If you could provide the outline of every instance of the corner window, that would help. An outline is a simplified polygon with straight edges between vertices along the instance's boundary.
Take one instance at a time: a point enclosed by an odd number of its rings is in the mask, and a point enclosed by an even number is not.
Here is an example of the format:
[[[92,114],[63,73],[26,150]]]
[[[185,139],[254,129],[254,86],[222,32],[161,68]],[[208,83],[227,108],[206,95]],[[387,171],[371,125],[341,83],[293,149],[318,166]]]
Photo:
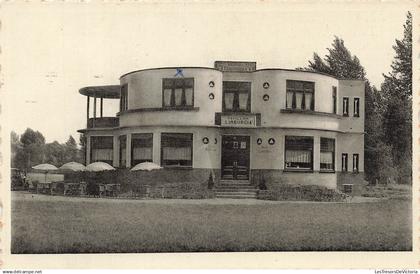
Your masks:
[[[113,136],[91,136],[91,149],[90,153],[91,157],[91,163],[96,162],[103,162],[107,163],[111,165],[113,164]]]
[[[335,86],[333,86],[332,91],[332,105],[333,111],[331,111],[335,114],[337,114],[337,87]]]
[[[141,133],[137,134],[132,134],[131,141],[131,166],[134,166],[140,163],[145,162],[153,162],[153,134],[151,133]]]
[[[321,138],[320,157],[320,169],[322,170],[329,171],[333,171],[335,170],[334,165],[335,167],[335,141],[334,139],[326,138]]]
[[[360,106],[360,98],[354,98],[354,117],[359,117],[360,113],[359,112],[360,108],[359,104]]]
[[[161,160],[162,166],[181,166],[192,167],[192,148],[193,134],[179,133],[162,133],[161,138]]]
[[[128,100],[127,96],[128,90],[128,84],[124,84],[121,86],[120,103],[120,112],[125,111],[128,109]]]
[[[307,110],[314,110],[314,86],[315,86],[314,82],[299,81],[291,80],[287,80],[286,83],[287,88],[286,93],[286,109]]]
[[[164,78],[163,81],[163,87],[162,106],[165,108],[184,108],[193,107],[194,103],[194,78]]]
[[[343,116],[349,116],[349,98],[347,97],[343,97]]]
[[[251,95],[250,97],[251,89],[251,83],[249,82],[223,81],[223,112],[251,112]]]
[[[286,136],[285,141],[285,169],[296,170],[313,170],[313,137],[291,136]]]
[[[353,172],[358,172],[359,170],[359,154],[353,154]]]
[[[343,153],[342,156],[342,172],[347,172],[348,170],[348,155],[347,153]]]
[[[123,135],[119,136],[119,143],[120,147],[119,154],[119,167],[121,168],[125,168],[126,166],[126,149],[127,139],[126,135]]]

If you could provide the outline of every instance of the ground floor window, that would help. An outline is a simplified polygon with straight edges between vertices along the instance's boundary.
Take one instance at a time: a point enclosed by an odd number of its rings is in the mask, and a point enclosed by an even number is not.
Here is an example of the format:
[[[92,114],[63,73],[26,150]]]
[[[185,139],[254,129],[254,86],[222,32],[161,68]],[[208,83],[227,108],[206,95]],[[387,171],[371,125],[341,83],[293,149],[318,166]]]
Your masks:
[[[358,172],[359,170],[359,154],[353,154],[353,172]]]
[[[285,143],[285,169],[308,170],[313,170],[313,137],[293,136],[286,136]]]
[[[126,135],[123,135],[119,136],[120,151],[119,152],[119,166],[122,168],[126,167],[126,139],[127,139]]]
[[[134,166],[140,163],[145,162],[153,162],[153,134],[151,133],[141,133],[137,134],[132,134],[131,141],[131,166]]]
[[[161,138],[161,158],[162,166],[192,166],[192,145],[193,135],[184,133],[162,133]]]
[[[347,172],[348,170],[348,155],[347,153],[343,153],[342,156],[342,172]]]
[[[320,157],[320,168],[321,170],[330,171],[334,171],[335,155],[335,141],[334,139],[326,138],[321,138]]]
[[[91,136],[91,161],[89,162],[103,162],[107,163],[111,165],[113,164],[113,136]]]

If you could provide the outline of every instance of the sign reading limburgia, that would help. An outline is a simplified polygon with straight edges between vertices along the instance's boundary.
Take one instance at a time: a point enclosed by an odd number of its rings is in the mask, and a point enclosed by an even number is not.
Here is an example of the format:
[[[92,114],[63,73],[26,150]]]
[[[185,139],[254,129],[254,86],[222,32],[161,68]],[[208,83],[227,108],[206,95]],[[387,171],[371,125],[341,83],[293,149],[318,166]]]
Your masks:
[[[222,115],[221,120],[221,126],[240,127],[254,127],[256,124],[256,120],[255,116],[237,115]]]

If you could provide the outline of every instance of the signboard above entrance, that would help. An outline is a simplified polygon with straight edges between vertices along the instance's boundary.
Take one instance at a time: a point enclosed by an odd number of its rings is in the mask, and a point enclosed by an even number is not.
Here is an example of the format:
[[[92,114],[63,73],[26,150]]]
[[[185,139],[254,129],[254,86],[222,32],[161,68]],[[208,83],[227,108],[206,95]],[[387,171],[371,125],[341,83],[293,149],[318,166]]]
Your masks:
[[[252,72],[256,71],[256,62],[250,62],[222,61],[215,61],[215,68],[223,72]]]
[[[250,116],[246,115],[222,115],[221,118],[221,126],[230,127],[255,127],[256,125],[256,117],[253,115]]]

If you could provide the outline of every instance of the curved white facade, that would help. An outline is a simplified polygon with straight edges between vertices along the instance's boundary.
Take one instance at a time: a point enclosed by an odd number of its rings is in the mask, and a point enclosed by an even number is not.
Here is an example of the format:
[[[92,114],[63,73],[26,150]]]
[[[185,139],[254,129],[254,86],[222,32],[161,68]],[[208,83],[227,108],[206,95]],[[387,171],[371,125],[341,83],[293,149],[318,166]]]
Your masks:
[[[364,162],[364,82],[357,80],[340,80],[327,75],[311,72],[276,69],[255,70],[251,67],[256,63],[238,62],[225,62],[221,68],[165,68],[142,70],[128,73],[120,77],[121,95],[121,108],[118,114],[118,126],[92,126],[84,130],[88,137],[87,163],[94,161],[93,157],[110,157],[110,145],[104,149],[99,144],[92,155],[91,141],[100,142],[95,136],[112,136],[112,164],[117,167],[130,167],[133,163],[133,157],[148,159],[158,164],[172,168],[208,169],[217,171],[222,179],[224,175],[231,179],[252,179],[263,171],[275,181],[308,184],[319,184],[334,188],[341,184],[339,178],[348,173],[362,174]],[[94,118],[98,125],[101,118]]]

